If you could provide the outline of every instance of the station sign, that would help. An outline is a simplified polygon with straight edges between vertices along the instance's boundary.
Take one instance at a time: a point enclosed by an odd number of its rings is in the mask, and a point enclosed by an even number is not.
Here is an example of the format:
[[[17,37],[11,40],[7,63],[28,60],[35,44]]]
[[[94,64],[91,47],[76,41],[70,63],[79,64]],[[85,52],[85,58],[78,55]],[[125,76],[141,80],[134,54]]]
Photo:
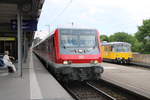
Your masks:
[[[38,24],[37,20],[23,20],[22,23],[22,29],[25,31],[36,31],[37,29],[37,22]],[[17,20],[11,20],[11,29],[13,30],[17,30]]]

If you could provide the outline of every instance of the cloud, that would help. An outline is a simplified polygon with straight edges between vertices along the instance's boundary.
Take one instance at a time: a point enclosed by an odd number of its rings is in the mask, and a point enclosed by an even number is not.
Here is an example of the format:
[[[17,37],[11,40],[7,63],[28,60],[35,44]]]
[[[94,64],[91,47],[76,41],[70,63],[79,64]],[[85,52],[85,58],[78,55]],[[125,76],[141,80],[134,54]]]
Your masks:
[[[44,25],[50,24],[52,29],[57,27],[55,26],[71,25],[70,23],[74,22],[74,25],[78,26],[96,28],[100,30],[104,33],[111,34],[118,31],[125,31],[129,33],[133,33],[137,31],[137,25],[141,25],[141,24],[144,18],[145,19],[150,18],[150,8],[149,3],[150,5],[150,0],[72,0],[72,2],[66,10],[61,14],[57,17],[57,16],[64,8],[71,1],[69,0],[45,0],[45,2],[40,19],[38,29],[40,30],[44,30],[48,28]],[[52,20],[57,19],[54,21]]]
[[[101,7],[107,7],[111,8],[114,7],[119,9],[123,9],[130,13],[130,17],[131,15],[133,19],[139,22],[140,21],[141,23],[141,20],[146,18],[150,18],[150,10],[149,10],[150,8],[149,3],[150,5],[150,0],[77,0],[78,4],[78,5],[83,6],[83,7],[88,9],[90,12],[91,13],[96,13],[96,10],[97,12],[100,8],[101,10]],[[103,10],[102,11],[103,13]]]
[[[45,0],[46,3],[53,4],[59,4],[64,3],[65,0]]]

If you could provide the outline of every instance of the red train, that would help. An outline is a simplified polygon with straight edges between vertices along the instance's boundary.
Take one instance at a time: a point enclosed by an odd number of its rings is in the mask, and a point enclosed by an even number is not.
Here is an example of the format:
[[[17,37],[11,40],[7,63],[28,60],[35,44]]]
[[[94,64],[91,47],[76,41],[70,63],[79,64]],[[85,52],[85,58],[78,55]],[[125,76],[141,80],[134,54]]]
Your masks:
[[[48,67],[58,80],[68,81],[73,80],[83,81],[86,80],[92,80],[99,79],[103,71],[103,67],[99,64],[102,62],[102,56],[100,46],[100,41],[99,36],[100,38],[98,31],[94,29],[79,29],[63,28],[59,28],[55,30],[55,32],[44,40],[34,47],[34,51],[37,56],[41,59],[46,62],[48,62],[49,67]]]

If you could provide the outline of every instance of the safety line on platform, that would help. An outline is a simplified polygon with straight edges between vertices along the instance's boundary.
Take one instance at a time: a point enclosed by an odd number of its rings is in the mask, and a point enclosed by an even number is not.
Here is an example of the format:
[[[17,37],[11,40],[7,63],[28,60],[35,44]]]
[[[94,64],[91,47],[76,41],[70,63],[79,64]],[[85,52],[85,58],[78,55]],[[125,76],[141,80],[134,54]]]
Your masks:
[[[32,53],[31,51],[30,64],[30,98],[31,100],[35,99],[33,100],[38,99],[43,99],[43,97],[39,86],[35,72],[34,68],[33,59]]]

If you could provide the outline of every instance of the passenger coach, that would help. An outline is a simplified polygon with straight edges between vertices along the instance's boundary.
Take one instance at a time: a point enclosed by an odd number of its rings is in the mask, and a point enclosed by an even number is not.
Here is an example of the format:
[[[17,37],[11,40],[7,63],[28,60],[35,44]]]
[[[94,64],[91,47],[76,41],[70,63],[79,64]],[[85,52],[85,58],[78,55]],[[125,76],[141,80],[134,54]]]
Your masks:
[[[48,68],[53,72],[57,79],[62,80],[68,81],[71,80],[77,80],[81,81],[86,80],[91,80],[100,79],[101,73],[103,72],[103,68],[100,64],[102,61],[102,56],[100,46],[100,41],[99,36],[100,38],[98,31],[94,29],[71,29],[63,28],[59,28],[55,30],[55,31],[52,35],[48,37],[40,43],[34,48],[34,52],[44,61],[49,63],[47,64],[51,65]]]

